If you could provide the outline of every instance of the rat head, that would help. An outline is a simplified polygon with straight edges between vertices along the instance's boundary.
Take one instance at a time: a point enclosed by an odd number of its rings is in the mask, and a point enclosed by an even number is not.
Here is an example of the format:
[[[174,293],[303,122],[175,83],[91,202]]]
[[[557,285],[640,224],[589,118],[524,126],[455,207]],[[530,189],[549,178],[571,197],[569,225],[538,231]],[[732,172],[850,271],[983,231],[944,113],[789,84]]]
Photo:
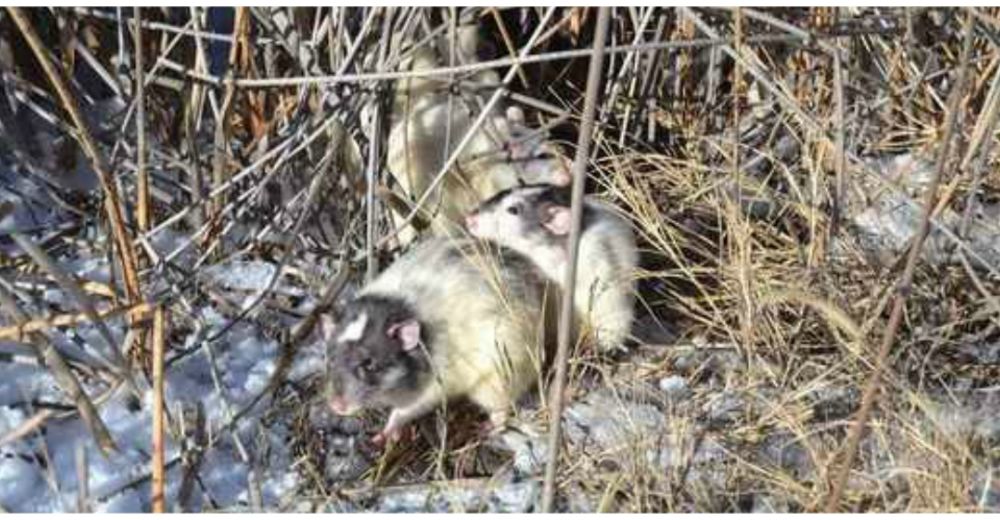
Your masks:
[[[512,139],[503,144],[509,160],[517,163],[516,174],[516,178],[503,178],[497,186],[508,186],[544,183],[562,187],[570,185],[572,181],[572,163],[560,153],[556,145],[545,139],[537,130],[531,129],[525,124],[525,114],[519,106],[509,106],[506,112],[506,119]]]
[[[345,307],[339,325],[333,325],[325,315],[322,325],[324,338],[329,349],[331,393],[329,403],[334,412],[343,415],[350,415],[362,408],[381,406],[395,406],[417,392],[426,379],[424,375],[429,372],[429,365],[421,344],[426,333],[412,310],[402,301],[387,297],[364,295],[354,300]]]
[[[495,241],[501,244],[526,253],[537,247],[550,245],[558,242],[569,233],[571,220],[570,209],[570,188],[544,184],[536,184],[517,187],[502,191],[483,202],[466,217],[466,228],[474,236]]]

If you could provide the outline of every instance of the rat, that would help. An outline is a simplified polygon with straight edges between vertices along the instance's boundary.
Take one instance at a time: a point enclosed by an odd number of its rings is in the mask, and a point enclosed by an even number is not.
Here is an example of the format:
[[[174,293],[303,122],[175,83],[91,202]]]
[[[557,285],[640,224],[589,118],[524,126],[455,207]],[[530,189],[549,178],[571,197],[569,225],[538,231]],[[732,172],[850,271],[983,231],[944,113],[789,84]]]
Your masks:
[[[453,398],[466,397],[490,415],[486,425],[490,432],[506,426],[516,401],[540,380],[546,345],[551,344],[555,329],[553,306],[546,304],[546,279],[527,258],[505,247],[487,255],[476,241],[433,238],[417,244],[360,291],[343,307],[337,325],[325,314],[320,325],[329,348],[330,408],[339,415],[350,415],[367,408],[391,407],[389,419],[374,441],[378,443],[399,438],[402,427]]]
[[[639,255],[632,226],[610,206],[591,197],[584,197],[577,272],[573,301],[577,316],[596,336],[595,344],[603,351],[621,347],[630,335],[634,312],[635,290],[634,275],[638,265]],[[563,288],[569,260],[568,238],[571,224],[571,187],[539,183],[525,185],[504,190],[484,201],[466,217],[465,225],[471,235],[509,247],[527,256],[553,281]]]
[[[529,128],[522,107],[497,102],[479,126],[475,126],[488,95],[502,79],[495,70],[482,70],[452,84],[439,77],[417,75],[395,82],[392,92],[386,153],[386,169],[391,175],[390,215],[396,228],[400,228],[404,219],[433,184],[433,192],[425,199],[418,214],[434,235],[461,235],[462,218],[481,201],[504,189],[526,182],[570,183],[571,177],[559,148],[544,138],[545,132]],[[420,45],[401,63],[401,69],[421,73],[449,65],[448,38],[440,36],[433,40],[444,45]],[[455,63],[475,63],[479,61],[476,51],[482,45],[478,23],[462,23],[455,30]],[[472,135],[462,148],[455,162],[441,180],[437,176],[470,130]],[[400,244],[410,244],[418,237],[417,230],[407,226],[396,232]]]

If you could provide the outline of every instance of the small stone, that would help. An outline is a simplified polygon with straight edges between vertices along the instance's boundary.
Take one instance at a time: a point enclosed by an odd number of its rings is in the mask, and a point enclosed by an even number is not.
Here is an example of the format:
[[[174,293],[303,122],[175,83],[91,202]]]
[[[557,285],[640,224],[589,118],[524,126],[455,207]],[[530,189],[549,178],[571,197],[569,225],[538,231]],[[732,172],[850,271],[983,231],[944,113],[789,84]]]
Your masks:
[[[360,477],[371,465],[369,461],[362,455],[358,451],[345,456],[333,454],[328,455],[326,459],[325,472],[325,477],[331,481],[336,482],[343,482],[352,481]]]
[[[757,455],[757,463],[763,466],[779,468],[790,473],[793,477],[805,479],[814,477],[816,469],[812,459],[800,440],[793,434],[789,432],[771,434],[761,442]]]
[[[508,484],[496,490],[489,498],[489,512],[511,513],[514,512],[526,512],[531,511],[539,500],[541,492],[540,482],[530,482],[512,483]]]
[[[513,467],[517,476],[526,476],[540,474],[548,460],[548,448],[545,437],[539,433],[517,429],[507,429],[488,441],[489,445],[495,448],[513,453]]]
[[[707,418],[710,423],[718,425],[723,424],[728,424],[736,422],[743,413],[745,405],[745,400],[740,396],[731,392],[723,392],[706,405]]]
[[[637,442],[656,438],[663,433],[666,420],[662,413],[654,406],[620,399],[610,392],[600,389],[568,407],[563,416],[566,434],[571,443],[578,445],[588,445],[592,443],[603,450],[621,450]]]
[[[680,400],[690,396],[690,391],[686,379],[677,375],[662,378],[658,383],[660,390],[664,392],[667,398],[673,400]]]

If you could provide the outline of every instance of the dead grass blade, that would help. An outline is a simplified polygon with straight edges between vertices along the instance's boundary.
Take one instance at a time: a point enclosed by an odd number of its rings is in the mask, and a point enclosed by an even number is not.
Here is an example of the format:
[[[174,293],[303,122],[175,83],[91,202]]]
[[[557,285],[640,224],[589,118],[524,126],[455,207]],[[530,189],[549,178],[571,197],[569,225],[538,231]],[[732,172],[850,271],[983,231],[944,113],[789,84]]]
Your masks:
[[[166,311],[161,304],[155,308],[152,336],[153,345],[152,350],[153,423],[152,432],[152,481],[151,494],[152,512],[157,513],[162,513],[166,511],[164,456],[165,409],[164,395],[165,385],[164,360],[166,345]]]
[[[106,456],[115,452],[117,448],[106,426],[100,416],[94,404],[86,394],[69,366],[50,341],[39,333],[31,333],[29,339],[38,356],[50,371],[62,391],[75,405],[83,421],[87,426],[97,445]],[[0,446],[13,441],[40,426],[53,414],[46,410],[4,435],[0,440]],[[6,314],[16,321],[27,321],[27,317],[19,308],[5,281],[0,280],[0,303]]]
[[[118,193],[102,153],[93,139],[81,114],[79,107],[62,74],[50,58],[27,17],[19,7],[7,7],[8,11],[32,50],[35,56],[58,95],[64,108],[72,120],[77,132],[76,136],[99,178],[105,195],[105,207],[120,258],[126,291],[130,302],[137,303],[141,297],[137,268],[136,255],[125,226],[125,218]]]
[[[965,40],[958,77],[951,93],[944,135],[938,155],[936,169],[931,185],[926,191],[920,227],[907,254],[907,259],[900,281],[896,287],[889,319],[875,362],[875,367],[865,387],[860,406],[847,437],[843,454],[844,459],[833,484],[826,505],[827,512],[836,512],[840,507],[840,502],[868,418],[875,404],[881,381],[881,375],[901,321],[906,300],[910,292],[916,266],[921,254],[924,241],[930,228],[930,217],[935,205],[939,186],[944,176],[959,110],[959,104],[964,94],[968,64],[974,33],[973,16],[970,12],[967,18]]]
[[[574,308],[573,297],[576,278],[580,233],[583,214],[583,197],[592,136],[597,108],[597,96],[600,87],[605,45],[610,17],[610,7],[600,7],[595,31],[594,50],[589,66],[582,124],[572,172],[573,177],[571,217],[572,221],[569,237],[569,254],[558,329],[558,347],[554,363],[555,374],[549,396],[550,411],[549,416],[548,460],[546,464],[542,502],[542,512],[552,513],[556,487],[556,472],[558,465],[563,404]]]

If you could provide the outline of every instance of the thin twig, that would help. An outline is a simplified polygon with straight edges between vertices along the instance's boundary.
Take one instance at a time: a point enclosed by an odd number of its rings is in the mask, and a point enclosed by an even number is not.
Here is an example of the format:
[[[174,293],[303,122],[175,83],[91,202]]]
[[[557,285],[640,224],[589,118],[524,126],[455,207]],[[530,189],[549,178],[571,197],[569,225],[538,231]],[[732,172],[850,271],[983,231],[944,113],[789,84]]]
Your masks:
[[[145,106],[145,88],[143,78],[143,50],[142,29],[137,27],[135,33],[135,63],[136,131],[137,146],[136,153],[137,197],[137,223],[140,231],[148,231],[150,224],[149,176],[146,168],[147,154]],[[135,6],[134,11],[135,20],[141,20],[141,7]]]
[[[495,24],[499,30],[508,54],[512,57],[516,57],[515,46],[513,40],[498,9],[494,8],[488,8],[487,11],[491,14]],[[524,71],[519,68],[518,73],[519,80],[525,89],[529,88],[530,84]],[[456,16],[452,16],[451,23],[453,27],[457,22]],[[449,66],[455,66],[454,60],[450,61]],[[540,37],[539,44],[544,43]],[[454,55],[454,45],[452,45],[452,52]]]
[[[216,120],[214,139],[215,143],[214,148],[212,172],[213,191],[211,195],[210,215],[209,220],[213,226],[218,226],[225,199],[220,187],[226,184],[227,178],[228,162],[230,154],[230,116],[236,93],[237,84],[232,80],[237,74],[237,60],[240,55],[243,39],[241,35],[249,29],[246,7],[237,7],[233,28],[233,43],[230,49],[225,81],[225,88],[221,109]]]
[[[77,513],[87,513],[91,512],[89,482],[89,468],[86,448],[83,442],[77,442],[75,446],[75,459],[77,482]]]
[[[327,76],[309,76],[280,78],[242,79],[235,81],[238,86],[246,88],[277,88],[313,84],[360,83],[374,81],[400,80],[452,75],[464,75],[494,68],[522,66],[527,64],[554,61],[562,61],[591,56],[593,51],[588,49],[568,50],[526,55],[515,58],[503,58],[455,66],[403,71],[390,71],[379,73],[342,74]],[[606,54],[616,54],[643,51],[695,48],[728,45],[732,44],[733,39],[716,37],[632,45],[608,46]],[[746,44],[786,43],[802,40],[799,36],[781,33],[755,36],[746,38]],[[863,29],[818,35],[815,38],[837,38],[845,35],[868,34],[895,34],[900,28],[893,26],[887,28]],[[212,76],[203,75],[195,78],[215,84],[222,84],[222,79]],[[194,78],[190,71],[184,71],[188,76]]]
[[[632,51],[627,53],[620,66],[617,66],[618,73],[611,83],[611,90],[609,96],[602,104],[600,118],[601,121],[606,121],[609,111],[615,107],[615,102],[620,92],[622,82],[628,72],[633,61],[639,53],[638,51]],[[638,47],[639,43],[642,39],[646,27],[651,19],[652,9],[648,9],[645,13],[638,27],[636,28],[635,33],[631,46]]]
[[[61,391],[74,403],[84,423],[90,431],[97,445],[105,456],[115,452],[117,448],[106,426],[98,413],[94,404],[87,395],[69,366],[50,341],[42,334],[35,333],[32,337],[30,343],[51,373]],[[7,283],[0,278],[0,305],[8,316],[17,321],[25,321],[29,318],[18,307],[12,293],[8,290]],[[13,429],[0,438],[0,447],[17,436],[18,430]],[[36,425],[41,425],[49,416],[39,416]]]
[[[187,512],[191,510],[190,500],[199,469],[204,458],[204,453],[203,449],[206,441],[204,405],[200,401],[194,403],[190,406],[182,408],[179,414],[180,418],[180,437],[182,448],[181,460],[182,464],[182,480],[176,497],[175,508],[178,512]]]
[[[153,31],[159,31],[172,33],[177,35],[181,35],[228,43],[232,43],[233,39],[232,35],[181,28],[162,22],[142,21],[138,25],[143,28]],[[90,8],[82,8],[78,7],[73,10],[80,14],[102,20],[119,22],[118,18],[105,12]],[[137,29],[135,20],[125,19],[126,24],[130,25],[132,30]],[[259,42],[264,43],[263,39]]]
[[[365,177],[366,183],[365,201],[366,207],[366,270],[365,279],[369,281],[373,280],[378,270],[375,242],[376,230],[376,201],[375,192],[378,179],[377,170],[381,161],[379,145],[381,141],[384,99],[380,96],[373,99],[372,119],[370,123],[369,148],[369,154]],[[385,66],[387,50],[391,42],[391,32],[393,11],[391,7],[381,8],[383,19],[382,37],[379,52],[378,71],[381,72]]]
[[[29,334],[44,331],[51,328],[73,326],[93,320],[87,313],[78,313],[76,314],[64,314],[48,318],[38,318],[32,319],[26,316],[18,324],[0,327],[0,340],[17,341],[24,341]],[[152,304],[143,303],[135,305],[113,308],[95,312],[99,319],[107,319],[125,314],[129,315],[130,319],[137,320],[145,319],[152,309]]]
[[[836,236],[839,229],[842,211],[842,206],[845,202],[846,179],[845,175],[846,165],[845,115],[846,110],[844,94],[844,72],[841,57],[840,47],[833,48],[834,71],[833,78],[836,116],[835,123],[835,159],[836,163],[835,192],[832,207],[831,229],[829,234],[830,238]],[[839,7],[832,8],[839,11]]]
[[[7,7],[8,11],[31,48],[35,56],[58,95],[64,108],[72,120],[77,131],[75,135],[85,153],[91,161],[93,169],[98,175],[105,197],[105,207],[120,257],[127,296],[132,303],[138,302],[141,296],[135,253],[128,237],[123,211],[116,187],[103,155],[91,135],[74,97],[60,71],[49,57],[44,46],[22,10],[17,7]]]
[[[184,114],[184,134],[187,150],[192,158],[191,165],[189,172],[191,200],[197,203],[202,201],[203,191],[203,174],[200,161],[197,160],[198,154],[198,141],[196,137],[203,118],[205,107],[205,102],[208,98],[207,90],[203,84],[192,85],[190,102],[186,104]],[[201,72],[207,71],[206,49],[199,35],[195,39],[195,68]],[[193,208],[189,222],[192,227],[196,228],[201,226],[204,220],[201,206]],[[190,20],[195,29],[200,29],[201,17],[196,6],[191,6],[190,11]]]
[[[164,434],[164,368],[166,313],[163,305],[158,305],[154,311],[152,361],[153,410],[152,441],[152,479],[151,494],[152,512],[157,513],[165,512]]]
[[[730,253],[735,259],[740,296],[740,322],[742,337],[742,346],[748,350],[753,342],[753,330],[754,302],[751,287],[752,266],[751,257],[752,238],[748,232],[747,217],[741,209],[743,205],[743,186],[744,182],[740,158],[740,144],[744,86],[743,67],[738,60],[734,65],[733,74],[733,124],[731,170],[735,185],[735,203],[730,202],[728,212],[731,227],[736,227],[730,247],[735,247],[735,252]],[[743,15],[743,9],[736,6],[734,16],[734,39],[733,48],[737,53],[741,52],[745,42]]]
[[[486,119],[492,115],[494,108],[501,98],[520,66],[513,66],[501,80],[501,84],[483,107],[476,120],[471,124],[461,140],[456,145],[448,159],[442,166],[434,178],[414,204],[409,214],[399,222],[395,229],[381,238],[378,242],[378,247],[383,247],[403,229],[410,225],[440,183],[452,168],[465,148],[477,134]],[[534,33],[521,51],[521,57],[526,56],[533,49],[536,40],[556,9],[548,8]]]
[[[968,232],[974,210],[978,205],[978,194],[989,160],[989,154],[996,140],[986,136],[993,136],[1000,118],[1000,67],[998,67],[991,82],[990,89],[983,106],[983,110],[974,128],[973,137],[969,143],[967,152],[961,163],[962,170],[968,167],[975,157],[975,161],[972,165],[973,179],[968,191],[966,202],[958,232],[959,236],[964,239],[968,239]]]
[[[97,312],[90,298],[82,291],[77,283],[66,273],[40,248],[29,239],[19,233],[13,232],[11,237],[19,247],[33,259],[35,263],[51,276],[63,291],[70,295],[79,310],[83,312],[96,328],[99,334],[106,344],[106,351],[96,351],[99,359],[119,377],[130,379],[127,364],[108,326]],[[133,388],[135,383],[130,383]]]
[[[970,12],[967,20],[965,40],[958,77],[951,94],[944,135],[938,157],[934,176],[930,186],[925,193],[920,227],[909,250],[903,273],[895,294],[888,324],[878,351],[873,371],[864,389],[860,406],[847,437],[846,445],[842,453],[844,460],[835,480],[826,504],[826,512],[836,512],[840,506],[841,497],[850,474],[853,461],[862,437],[865,425],[874,406],[881,380],[881,374],[901,323],[904,308],[911,286],[917,263],[921,255],[924,241],[930,229],[930,216],[934,208],[938,189],[945,170],[958,115],[960,102],[965,89],[966,75],[973,39],[973,16]]]
[[[564,287],[558,331],[558,344],[555,362],[555,374],[550,395],[550,429],[548,443],[548,453],[542,498],[542,512],[551,513],[554,503],[556,470],[558,466],[563,400],[568,360],[567,362],[574,312],[573,297],[575,288],[580,234],[582,221],[584,188],[589,157],[604,58],[604,53],[610,17],[610,8],[602,5],[599,9],[592,55],[589,66],[585,100],[579,140],[573,165],[573,179],[571,209],[572,222],[569,238],[569,258],[564,280]]]

